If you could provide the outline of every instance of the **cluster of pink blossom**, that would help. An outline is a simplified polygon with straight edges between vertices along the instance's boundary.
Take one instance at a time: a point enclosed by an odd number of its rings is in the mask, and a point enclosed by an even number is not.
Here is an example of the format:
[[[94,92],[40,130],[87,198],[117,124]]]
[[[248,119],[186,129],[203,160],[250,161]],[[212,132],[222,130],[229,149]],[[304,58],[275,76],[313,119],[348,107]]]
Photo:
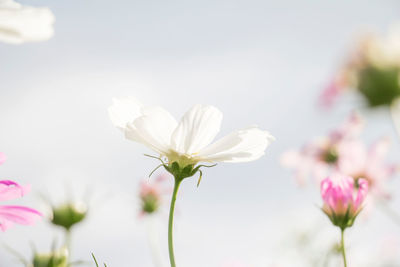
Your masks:
[[[360,138],[364,123],[358,114],[352,113],[346,121],[336,129],[332,131],[326,136],[312,141],[299,150],[292,150],[283,154],[281,161],[284,166],[295,170],[295,176],[297,181],[300,185],[304,185],[309,177],[313,177],[318,184],[328,176],[334,173],[340,173],[344,175],[352,177],[356,183],[359,178],[364,178],[368,183],[372,195],[376,197],[385,198],[389,198],[390,195],[386,188],[386,183],[395,173],[399,171],[399,164],[386,163],[386,158],[390,145],[390,140],[386,137],[380,138],[368,147]]]
[[[345,122],[326,136],[310,142],[301,149],[285,152],[281,159],[283,165],[295,170],[296,179],[300,185],[304,185],[310,175],[319,184],[323,201],[322,211],[328,216],[333,225],[341,228],[341,243],[339,248],[342,252],[345,267],[347,267],[347,263],[344,242],[344,233],[345,229],[352,226],[357,216],[363,208],[367,196],[371,200],[377,199],[381,200],[390,198],[390,194],[386,189],[386,182],[400,170],[399,165],[386,162],[386,156],[388,152],[390,143],[387,137],[380,138],[368,147],[360,138],[364,123],[357,113],[352,113]]]

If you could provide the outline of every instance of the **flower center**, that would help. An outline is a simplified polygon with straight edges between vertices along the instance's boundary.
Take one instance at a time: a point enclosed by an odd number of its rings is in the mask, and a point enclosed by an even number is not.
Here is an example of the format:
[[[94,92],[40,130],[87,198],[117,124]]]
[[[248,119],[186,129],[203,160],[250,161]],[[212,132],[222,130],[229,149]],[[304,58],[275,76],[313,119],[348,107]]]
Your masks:
[[[360,187],[359,181],[361,178],[367,181],[368,182],[368,186],[371,187],[373,184],[373,180],[366,175],[365,174],[362,174],[354,176],[354,180],[355,184],[354,183],[355,190],[358,190]]]
[[[173,150],[170,150],[169,154],[167,156],[169,164],[172,164],[173,162],[177,162],[181,168],[183,168],[189,165],[195,165],[199,162],[190,155],[182,154],[177,152]]]
[[[327,163],[330,164],[334,164],[336,163],[338,159],[338,155],[336,149],[332,148],[334,147],[330,147],[325,151],[323,152],[322,156],[322,160]]]

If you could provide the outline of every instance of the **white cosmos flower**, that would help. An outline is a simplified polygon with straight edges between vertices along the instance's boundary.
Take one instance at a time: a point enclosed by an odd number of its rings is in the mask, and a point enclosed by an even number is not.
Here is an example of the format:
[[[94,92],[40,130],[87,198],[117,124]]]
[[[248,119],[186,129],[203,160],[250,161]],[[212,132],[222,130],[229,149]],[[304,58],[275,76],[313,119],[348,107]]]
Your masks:
[[[255,126],[235,131],[211,144],[211,143],[219,131],[223,115],[216,107],[204,105],[195,105],[185,114],[179,122],[167,111],[161,107],[157,106],[145,106],[135,99],[131,97],[123,98],[113,99],[113,104],[109,109],[109,114],[113,124],[124,132],[127,139],[141,143],[145,145],[159,154],[168,158],[169,163],[176,162],[182,167],[200,162],[245,162],[255,160],[261,157],[267,147],[275,138],[266,131],[261,130]]]
[[[47,40],[53,36],[53,26],[55,18],[52,12],[47,8],[37,8],[28,6],[24,6],[11,0],[0,0],[0,41],[13,44],[20,44],[26,42],[34,42]]]

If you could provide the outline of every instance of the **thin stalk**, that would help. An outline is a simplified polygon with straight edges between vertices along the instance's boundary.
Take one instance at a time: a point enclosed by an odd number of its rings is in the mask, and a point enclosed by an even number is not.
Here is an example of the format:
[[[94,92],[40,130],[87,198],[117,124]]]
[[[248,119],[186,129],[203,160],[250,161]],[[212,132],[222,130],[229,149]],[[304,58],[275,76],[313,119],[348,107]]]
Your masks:
[[[164,267],[162,256],[162,254],[160,250],[159,238],[159,234],[158,232],[156,222],[157,224],[157,219],[156,215],[152,214],[153,215],[148,215],[146,219],[146,223],[147,235],[150,248],[152,255],[154,266],[159,267]]]
[[[64,244],[68,251],[69,256],[71,253],[71,231],[70,229],[66,229],[65,232],[65,242]]]
[[[169,256],[171,267],[176,267],[174,252],[173,243],[173,221],[175,205],[177,195],[178,191],[181,181],[180,179],[175,178],[175,181],[174,188],[171,200],[170,210],[169,215],[168,234],[168,240]]]
[[[346,252],[345,253],[344,238],[344,230],[346,229],[341,229],[341,249],[344,263],[344,267],[347,267]]]

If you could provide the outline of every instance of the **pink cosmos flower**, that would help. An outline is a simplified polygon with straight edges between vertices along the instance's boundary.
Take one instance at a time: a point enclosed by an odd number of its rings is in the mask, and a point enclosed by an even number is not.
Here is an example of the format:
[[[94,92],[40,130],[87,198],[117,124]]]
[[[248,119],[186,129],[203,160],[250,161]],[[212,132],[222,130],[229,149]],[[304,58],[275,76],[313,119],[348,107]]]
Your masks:
[[[346,156],[341,159],[338,164],[338,170],[342,173],[352,177],[356,180],[359,178],[364,178],[368,183],[372,196],[380,198],[391,198],[385,187],[386,182],[399,171],[399,164],[394,164],[386,163],[385,158],[388,152],[390,144],[390,140],[388,138],[384,137],[375,142],[368,150],[364,144],[352,145],[341,148],[344,150],[348,150],[343,152]]]
[[[299,185],[304,185],[310,175],[319,182],[329,174],[330,170],[335,169],[342,160],[349,158],[347,146],[351,146],[354,147],[359,146],[357,139],[363,129],[364,123],[363,121],[357,113],[352,113],[344,123],[332,131],[326,136],[315,140],[305,145],[299,150],[291,150],[284,153],[281,158],[282,165],[295,170],[295,177]]]
[[[36,219],[43,215],[39,212],[30,208],[22,206],[8,205],[0,205],[0,230],[4,231],[16,223],[17,224],[28,225],[33,224]],[[0,201],[6,201],[15,199],[21,197],[30,191],[30,187],[28,186],[23,187],[16,183],[12,181],[8,180],[0,180]],[[0,153],[0,164],[4,162],[5,158],[4,154]]]
[[[362,209],[362,205],[368,193],[368,184],[367,180],[360,178],[355,181],[352,177],[339,174],[335,174],[325,179],[321,183],[321,194],[324,204],[322,209],[327,216],[329,217],[333,224],[343,229],[352,226],[356,217]]]

